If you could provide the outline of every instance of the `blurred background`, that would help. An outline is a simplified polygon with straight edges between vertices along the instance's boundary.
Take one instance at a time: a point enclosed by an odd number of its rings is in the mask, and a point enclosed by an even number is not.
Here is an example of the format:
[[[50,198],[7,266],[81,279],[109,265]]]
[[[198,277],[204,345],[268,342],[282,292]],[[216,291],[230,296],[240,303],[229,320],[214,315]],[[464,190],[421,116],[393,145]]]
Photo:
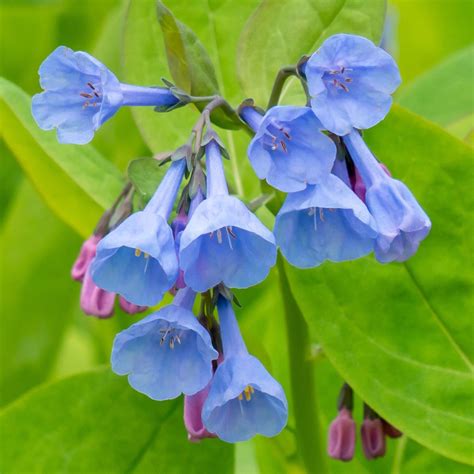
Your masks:
[[[36,386],[108,363],[112,340],[117,331],[141,317],[119,313],[107,321],[85,316],[78,307],[79,285],[70,279],[70,269],[84,238],[58,217],[22,170],[15,156],[2,139],[0,143],[1,161],[0,171],[1,299],[1,404],[4,408]],[[456,88],[473,88],[472,68],[447,75],[443,73],[443,66],[472,52],[473,30],[473,1],[451,0],[393,0],[389,2],[384,44],[398,61],[403,79],[397,98],[404,106],[437,123],[462,140],[473,143],[472,117],[452,117],[437,107],[437,100],[457,101]],[[31,95],[39,92],[37,69],[43,60],[58,44],[89,52],[100,59],[121,78],[125,76],[121,52],[128,2],[114,0],[2,0],[0,14],[1,75],[18,85]],[[251,350],[260,357],[289,393],[289,371],[284,330],[284,318],[275,270],[266,282],[256,288],[238,294],[244,308],[239,314],[242,330]],[[331,472],[415,473],[468,472],[466,468],[429,451],[413,441],[390,441],[386,458],[369,463],[365,461],[358,446],[357,458],[350,466],[330,460]],[[250,474],[260,472],[301,472],[288,434],[269,442],[259,439],[237,445],[235,472]],[[93,146],[125,172],[129,159],[152,154],[141,137],[129,110],[122,110],[114,119],[106,123],[94,139]],[[318,380],[318,408],[323,426],[327,426],[336,414],[335,403],[342,380],[326,358],[319,356],[315,345],[315,368]],[[439,83],[449,82],[450,99],[436,94],[424,99],[411,100],[409,90],[432,87],[423,83],[424,76],[436,68],[440,69]],[[237,15],[247,16],[257,2],[235,1]],[[261,471],[260,455],[266,452],[268,464]],[[397,456],[399,443],[404,443],[403,463]],[[254,198],[252,185],[244,184],[247,197]],[[166,4],[173,11],[173,0],[167,0]],[[199,8],[199,0],[193,3],[193,8]]]

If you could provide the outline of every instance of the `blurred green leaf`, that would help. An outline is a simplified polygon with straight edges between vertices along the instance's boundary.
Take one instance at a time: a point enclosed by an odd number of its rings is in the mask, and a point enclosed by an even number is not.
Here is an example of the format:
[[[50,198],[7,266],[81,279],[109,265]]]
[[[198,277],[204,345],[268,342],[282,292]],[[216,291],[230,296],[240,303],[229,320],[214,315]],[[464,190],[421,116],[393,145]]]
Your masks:
[[[246,95],[252,97],[259,104],[265,106],[270,94],[271,88],[279,68],[290,64],[294,64],[305,54],[310,54],[328,37],[337,33],[348,33],[359,34],[378,42],[382,32],[385,10],[385,0],[288,0],[283,2],[279,0],[263,0],[247,22],[240,39],[238,50],[238,75]]]
[[[334,264],[328,263],[314,270],[302,271],[287,266],[291,287],[314,335],[321,343],[328,357],[340,373],[371,406],[410,437],[435,451],[460,462],[472,463],[472,357],[472,319],[461,316],[472,313],[472,265],[470,239],[472,232],[472,151],[465,145],[434,125],[399,107],[394,107],[385,121],[364,135],[379,159],[388,165],[394,175],[406,182],[432,219],[433,231],[421,245],[417,255],[404,264],[380,265],[373,257],[351,262]]]
[[[143,200],[146,202],[150,199],[156,190],[167,168],[167,167],[160,166],[160,162],[153,158],[141,158],[132,161],[129,165],[128,170],[128,177]]]
[[[31,114],[31,98],[15,85],[0,77],[0,107],[3,138],[32,182],[50,207],[57,215],[84,237],[88,236],[98,220],[103,209],[109,206],[119,193],[124,179],[115,166],[106,160],[90,145],[83,146],[63,145],[58,143],[54,132],[45,132],[39,129]]]
[[[109,367],[81,374],[40,388],[30,393],[6,409],[1,416],[2,432],[10,434],[3,438],[1,471],[10,473],[71,472],[147,473],[156,472],[198,474],[210,472],[229,474],[233,472],[233,446],[217,440],[207,440],[199,444],[189,443],[182,419],[182,400],[156,402],[134,391],[127,383],[126,379],[114,375]]]
[[[441,63],[419,77],[402,90],[399,100],[400,104],[414,112],[442,126],[447,126],[471,115],[474,109],[474,94],[472,84],[474,73],[474,44],[449,57]]]
[[[70,279],[69,271],[80,244],[77,237],[47,209],[27,181],[23,181],[14,197],[0,236],[2,286],[1,291],[0,356],[2,369],[0,373],[1,391],[1,405],[9,402],[25,391],[45,380],[51,370],[60,347],[64,333],[71,320],[71,308],[78,304],[78,285]]]

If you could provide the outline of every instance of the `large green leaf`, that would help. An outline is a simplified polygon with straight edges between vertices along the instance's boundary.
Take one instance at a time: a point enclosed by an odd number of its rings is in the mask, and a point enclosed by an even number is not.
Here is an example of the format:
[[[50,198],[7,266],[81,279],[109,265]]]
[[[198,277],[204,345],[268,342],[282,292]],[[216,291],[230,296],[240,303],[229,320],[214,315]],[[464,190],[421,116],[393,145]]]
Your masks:
[[[2,448],[1,471],[7,473],[72,472],[148,473],[159,472],[187,474],[213,472],[228,474],[233,473],[233,446],[216,440],[211,440],[198,444],[188,442],[182,419],[182,401],[155,402],[131,389],[126,380],[113,374],[109,367],[75,376],[37,389],[16,402],[3,412],[0,418],[3,433],[9,434],[2,437]]]
[[[472,312],[472,264],[470,242],[472,231],[472,150],[434,125],[398,107],[394,108],[385,121],[364,136],[381,161],[387,164],[395,176],[406,182],[432,219],[433,231],[421,245],[417,255],[404,264],[381,265],[371,257],[352,262],[333,264],[327,263],[316,269],[305,271],[287,267],[291,287],[314,335],[321,343],[328,357],[342,375],[367,402],[414,440],[446,456],[461,462],[472,463],[472,403],[473,389],[472,366],[472,319],[466,316]]]
[[[468,85],[472,82],[474,71],[474,44],[451,56],[429,71],[420,76],[402,90],[399,100],[401,105],[426,118],[443,126],[447,126],[473,114],[474,106],[474,94],[472,88]]]
[[[31,115],[31,98],[15,85],[0,77],[0,108],[3,138],[16,157],[23,169],[47,203],[59,217],[81,234],[86,237],[94,227],[103,209],[111,204],[120,191],[122,184],[122,178],[117,168],[105,159],[91,146],[62,145],[58,143],[54,132],[45,132],[39,129]]]
[[[295,64],[303,54],[311,54],[323,40],[335,33],[351,33],[363,35],[377,42],[380,38],[384,20],[385,0],[291,0],[283,2],[279,0],[263,0],[248,21],[240,38],[238,54],[238,74],[246,95],[254,98],[256,102],[264,106],[269,97],[272,85],[279,68],[289,64]]]
[[[60,347],[62,338],[67,326],[71,321],[71,308],[78,304],[78,285],[70,279],[69,271],[80,244],[72,231],[51,214],[27,181],[23,180],[13,200],[0,235],[2,284],[1,293],[0,356],[2,369],[0,375],[2,405],[12,400],[26,390],[41,382],[48,376]]]

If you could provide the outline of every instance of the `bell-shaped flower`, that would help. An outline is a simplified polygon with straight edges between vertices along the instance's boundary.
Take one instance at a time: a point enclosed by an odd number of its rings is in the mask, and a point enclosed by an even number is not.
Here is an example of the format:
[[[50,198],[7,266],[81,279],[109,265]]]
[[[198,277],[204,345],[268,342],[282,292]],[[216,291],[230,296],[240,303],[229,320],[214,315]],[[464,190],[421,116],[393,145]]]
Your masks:
[[[371,127],[380,122],[387,115],[392,103],[392,94],[401,82],[398,66],[389,54],[364,37],[346,34],[337,34],[327,39],[318,50],[314,53],[303,67],[311,97],[311,106],[324,128],[340,136],[348,134],[353,128],[364,129]]]
[[[229,196],[219,146],[213,140],[206,145],[207,179],[207,198],[199,204],[181,235],[179,259],[186,284],[198,292],[203,292],[222,282],[227,286],[233,288],[244,288],[257,284],[265,278],[276,261],[276,247],[273,235],[243,203],[235,197]]]
[[[158,107],[164,110],[175,107],[180,101],[165,87],[141,87],[120,83],[114,74],[98,60],[87,53],[80,51],[76,52],[64,46],[60,46],[49,55],[39,68],[40,84],[45,91],[34,96],[32,100],[32,113],[38,125],[45,130],[57,129],[58,142],[62,143],[85,144],[92,140],[94,133],[103,123],[114,115],[121,106],[130,105],[145,105]]]
[[[172,163],[156,192],[143,211],[134,213],[125,220],[115,229],[105,236],[98,245],[96,257],[90,266],[93,279],[99,287],[120,294],[128,301],[137,305],[146,306],[153,306],[161,300],[164,293],[172,287],[178,276],[178,262],[172,230],[167,222],[184,172],[185,164],[184,159]]]
[[[333,458],[344,461],[349,461],[353,458],[356,438],[356,425],[354,420],[353,420],[351,411],[346,408],[342,408],[334,421],[330,424],[328,439],[328,455]]]
[[[95,256],[96,252],[97,245],[101,238],[100,236],[94,234],[85,241],[82,246],[79,254],[71,270],[71,276],[74,280],[79,281],[83,281],[90,264]]]
[[[231,303],[221,296],[218,301],[218,309],[224,354],[224,360],[218,367],[214,375],[209,393],[203,407],[202,418],[204,425],[209,432],[214,433],[222,440],[232,443],[249,439],[258,433],[268,437],[277,435],[287,423],[288,413],[287,401],[282,387],[267,371],[259,360],[249,354],[240,333]]]
[[[377,223],[378,233],[374,248],[375,254],[378,261],[383,263],[406,260],[416,252],[420,243],[428,234],[431,228],[430,220],[405,184],[388,176],[373,155],[358,132],[354,130],[344,138],[344,142],[362,178],[367,189],[365,197],[366,205]]]
[[[129,314],[135,314],[143,312],[147,310],[148,308],[149,307],[145,306],[136,305],[127,301],[126,299],[120,296],[119,299],[119,304],[121,309],[125,312]]]
[[[306,190],[288,195],[275,220],[274,234],[281,251],[290,264],[300,268],[308,268],[318,266],[326,260],[330,260],[336,262],[355,259],[366,255],[372,251],[377,233],[375,223],[366,206],[354,193],[349,186],[349,180],[345,164],[341,163],[337,159],[334,171],[341,177],[331,174],[319,184],[308,186]]]
[[[95,316],[101,318],[107,318],[113,316],[115,301],[115,293],[104,290],[98,287],[91,278],[90,271],[87,270],[82,283],[80,298],[80,306],[83,312],[91,316]]]
[[[206,387],[213,374],[212,361],[218,358],[218,353],[213,347],[209,334],[193,314],[192,310],[195,294],[191,289],[187,288],[179,291],[172,303],[151,314],[118,334],[114,341],[111,360],[113,371],[119,375],[128,375],[129,384],[136,390],[156,400],[164,400],[176,398],[181,394],[192,395]]]
[[[381,418],[372,418],[368,417],[364,419],[361,428],[361,435],[363,451],[366,458],[370,460],[379,457],[384,457],[386,449],[385,436],[383,424]]]
[[[330,172],[336,156],[336,148],[334,143],[328,136],[321,132],[321,124],[309,107],[276,106],[270,109],[263,118],[253,107],[248,106],[241,109],[240,115],[256,133],[248,148],[248,156],[255,172],[260,179],[266,179],[268,184],[284,192],[295,192],[305,189],[308,184],[315,184],[321,181]]]

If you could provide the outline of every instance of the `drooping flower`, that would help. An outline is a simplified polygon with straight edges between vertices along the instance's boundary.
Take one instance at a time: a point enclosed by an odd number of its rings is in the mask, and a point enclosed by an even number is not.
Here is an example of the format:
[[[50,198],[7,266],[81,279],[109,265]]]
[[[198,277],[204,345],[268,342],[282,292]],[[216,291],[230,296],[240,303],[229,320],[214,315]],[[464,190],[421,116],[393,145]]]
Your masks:
[[[366,205],[377,223],[378,233],[374,249],[377,260],[383,263],[406,260],[416,252],[420,243],[428,234],[431,228],[431,223],[428,217],[405,184],[388,176],[373,155],[357,131],[353,130],[350,134],[344,137],[344,142],[367,188],[365,197]]]
[[[184,172],[185,164],[184,160],[173,162],[156,192],[143,211],[134,213],[101,240],[97,248],[97,255],[91,265],[91,272],[95,283],[101,288],[118,293],[128,301],[137,305],[146,306],[152,306],[161,300],[164,293],[172,287],[178,276],[178,263],[172,230],[167,222]]]
[[[119,304],[122,310],[127,313],[130,314],[135,314],[143,312],[147,310],[148,308],[149,307],[145,306],[136,305],[127,301],[126,299],[120,296],[119,299]]]
[[[87,53],[80,51],[76,52],[64,46],[60,46],[49,55],[41,65],[39,70],[40,82],[43,92],[34,96],[32,102],[32,113],[38,125],[45,130],[57,129],[58,142],[65,143],[84,144],[90,142],[96,130],[107,120],[114,115],[121,106],[130,105],[144,105],[160,107],[164,110],[175,107],[179,101],[166,87],[141,87],[120,83],[113,73],[99,61]]]
[[[336,418],[331,424],[329,429],[328,444],[328,455],[333,458],[344,461],[349,461],[353,458],[356,438],[356,425],[354,420],[353,420],[351,411],[346,408],[342,408]]]
[[[277,106],[270,109],[263,118],[253,107],[248,106],[241,109],[240,113],[243,118],[256,133],[248,148],[248,155],[254,171],[260,179],[265,179],[272,186],[284,192],[294,192],[304,190],[308,184],[315,184],[321,182],[331,169],[336,155],[336,148],[333,141],[326,135],[321,132],[322,125],[309,108],[305,107]]]
[[[292,265],[302,268],[309,268],[322,264],[326,259],[337,262],[354,259],[364,256],[372,251],[377,233],[375,223],[366,206],[354,193],[350,188],[348,175],[344,164],[337,158],[334,171],[338,176],[331,174],[319,184],[309,186],[303,191],[288,195],[276,218],[274,232],[277,243],[283,255]]]
[[[96,285],[91,278],[90,271],[87,270],[82,283],[80,298],[80,306],[83,312],[89,315],[101,318],[107,318],[112,316],[114,311],[115,297],[116,297],[115,293],[103,290]]]
[[[196,294],[191,289],[187,288],[179,291],[172,303],[151,314],[118,334],[114,341],[111,360],[113,371],[119,375],[128,375],[128,381],[134,389],[156,400],[164,400],[176,398],[181,394],[192,395],[206,387],[213,375],[212,361],[218,358],[218,353],[213,347],[208,333],[191,311]]]
[[[231,303],[221,296],[218,301],[218,309],[224,353],[224,360],[217,369],[214,375],[209,393],[203,407],[202,418],[204,425],[208,431],[216,434],[221,439],[230,443],[247,440],[258,433],[269,437],[277,435],[286,425],[288,414],[287,401],[283,390],[279,383],[269,374],[259,360],[249,354],[240,333]]]
[[[192,442],[199,442],[205,438],[214,438],[216,435],[207,431],[202,420],[202,409],[209,392],[210,385],[193,395],[185,395],[184,400],[184,421],[186,429],[188,433],[188,440]]]
[[[276,260],[276,249],[273,235],[243,203],[235,197],[229,196],[219,148],[215,140],[206,144],[207,180],[207,197],[197,208],[181,236],[179,257],[186,284],[198,292],[203,292],[222,282],[227,286],[233,288],[244,288],[257,284],[265,278]]]
[[[351,185],[353,190],[360,199],[365,203],[366,188],[361,176],[357,168],[354,168],[354,174],[351,178]],[[380,167],[384,170],[386,174],[390,177],[392,176],[388,168],[384,164],[379,162]]]
[[[386,449],[385,436],[382,420],[379,418],[374,418],[366,417],[363,422],[361,428],[361,435],[363,451],[366,458],[370,460],[379,457],[384,457]]]
[[[92,260],[95,257],[97,245],[101,238],[101,236],[93,234],[85,241],[82,246],[79,254],[71,270],[71,276],[74,280],[82,282],[84,278]]]
[[[303,68],[311,97],[311,107],[325,129],[342,136],[351,132],[352,128],[364,129],[374,126],[386,116],[392,104],[391,95],[401,83],[398,67],[390,55],[367,39],[360,36],[344,34],[337,34],[327,39],[323,44],[310,58]]]

